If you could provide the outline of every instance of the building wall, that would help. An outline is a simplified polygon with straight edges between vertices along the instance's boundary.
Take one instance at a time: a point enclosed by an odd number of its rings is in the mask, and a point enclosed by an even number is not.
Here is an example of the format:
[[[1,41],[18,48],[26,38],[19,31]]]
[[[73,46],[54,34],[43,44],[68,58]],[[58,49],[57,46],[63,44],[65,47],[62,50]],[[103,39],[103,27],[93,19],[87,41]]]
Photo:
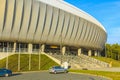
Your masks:
[[[102,49],[106,41],[107,37],[107,36],[106,32],[104,28],[98,21],[88,14],[81,10],[79,10],[76,8],[68,4],[63,1],[55,0],[0,0],[0,41],[6,41],[17,42],[30,43],[45,44],[60,45],[61,41],[63,45],[78,47],[82,47],[98,49]]]

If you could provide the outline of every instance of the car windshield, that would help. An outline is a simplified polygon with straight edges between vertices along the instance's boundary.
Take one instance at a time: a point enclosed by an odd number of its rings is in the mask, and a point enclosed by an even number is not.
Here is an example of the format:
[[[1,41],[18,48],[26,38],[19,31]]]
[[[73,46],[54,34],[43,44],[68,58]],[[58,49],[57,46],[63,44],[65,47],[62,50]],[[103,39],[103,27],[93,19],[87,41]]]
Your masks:
[[[5,70],[3,67],[3,69],[1,68],[0,70]]]
[[[56,66],[53,68],[58,69],[63,68],[60,66]]]

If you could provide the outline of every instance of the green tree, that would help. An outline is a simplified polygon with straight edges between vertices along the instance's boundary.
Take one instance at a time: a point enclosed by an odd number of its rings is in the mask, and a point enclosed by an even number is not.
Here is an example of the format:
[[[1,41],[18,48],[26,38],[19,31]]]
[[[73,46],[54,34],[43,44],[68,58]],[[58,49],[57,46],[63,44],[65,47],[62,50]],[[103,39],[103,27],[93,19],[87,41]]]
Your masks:
[[[111,44],[113,45],[109,44],[106,44],[106,53],[107,57],[112,58],[116,60],[120,60],[120,45],[116,43],[117,44]]]

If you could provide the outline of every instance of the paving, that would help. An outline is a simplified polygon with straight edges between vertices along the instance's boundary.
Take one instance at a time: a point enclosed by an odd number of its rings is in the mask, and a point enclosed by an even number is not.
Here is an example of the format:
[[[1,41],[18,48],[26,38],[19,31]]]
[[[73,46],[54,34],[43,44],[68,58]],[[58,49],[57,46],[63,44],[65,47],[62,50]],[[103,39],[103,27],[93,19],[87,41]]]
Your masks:
[[[9,77],[0,77],[0,80],[110,80],[108,79],[103,77],[88,75],[82,74],[68,73],[53,74],[51,74],[48,72],[32,72],[28,73],[16,73]]]
[[[92,70],[105,71],[116,72],[120,72],[120,67],[112,67],[110,68],[96,68],[90,69],[88,70]]]

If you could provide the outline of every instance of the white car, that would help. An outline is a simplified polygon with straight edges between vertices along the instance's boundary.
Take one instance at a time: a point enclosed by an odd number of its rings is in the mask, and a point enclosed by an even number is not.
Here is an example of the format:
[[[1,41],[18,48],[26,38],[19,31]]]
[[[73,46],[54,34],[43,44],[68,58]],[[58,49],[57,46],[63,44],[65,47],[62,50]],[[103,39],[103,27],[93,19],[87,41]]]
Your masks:
[[[68,71],[68,70],[60,66],[54,66],[50,68],[49,71],[51,73],[56,73],[54,74],[59,73],[67,73]]]

